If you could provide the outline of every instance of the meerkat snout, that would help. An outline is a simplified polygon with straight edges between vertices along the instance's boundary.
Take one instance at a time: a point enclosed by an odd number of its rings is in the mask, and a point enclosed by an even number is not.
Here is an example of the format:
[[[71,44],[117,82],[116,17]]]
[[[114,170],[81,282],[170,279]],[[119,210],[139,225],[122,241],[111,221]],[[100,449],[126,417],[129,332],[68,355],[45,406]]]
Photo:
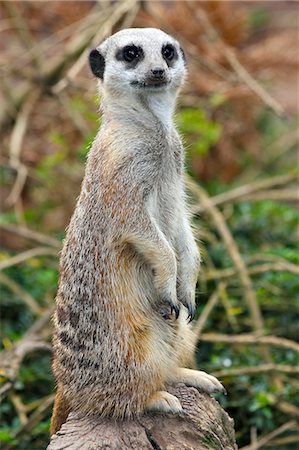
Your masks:
[[[128,29],[122,30],[107,39],[95,49],[90,52],[89,60],[91,69],[94,75],[100,79],[105,88],[111,87],[114,91],[134,93],[160,91],[167,90],[176,92],[183,82],[186,71],[186,67],[184,53],[178,42],[172,37],[158,29],[150,28]]]
[[[164,69],[156,68],[154,69],[152,69],[152,73],[154,78],[163,78],[165,73]]]

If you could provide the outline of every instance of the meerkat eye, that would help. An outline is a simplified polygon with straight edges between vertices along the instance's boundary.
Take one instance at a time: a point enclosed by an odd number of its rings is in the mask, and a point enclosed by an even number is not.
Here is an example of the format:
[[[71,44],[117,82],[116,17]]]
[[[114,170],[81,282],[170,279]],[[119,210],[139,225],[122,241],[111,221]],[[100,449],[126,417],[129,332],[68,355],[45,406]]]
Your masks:
[[[162,48],[162,54],[163,58],[167,61],[172,61],[174,58],[176,54],[175,48],[170,44],[166,45]]]
[[[132,45],[133,46],[128,46],[124,47],[122,53],[123,59],[127,62],[131,62],[141,57],[141,49],[137,47]]]

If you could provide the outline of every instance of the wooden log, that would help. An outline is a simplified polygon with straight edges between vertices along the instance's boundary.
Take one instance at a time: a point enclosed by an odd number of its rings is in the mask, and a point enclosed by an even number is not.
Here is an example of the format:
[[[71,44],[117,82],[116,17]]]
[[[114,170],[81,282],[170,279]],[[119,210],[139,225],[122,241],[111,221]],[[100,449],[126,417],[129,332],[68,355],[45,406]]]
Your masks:
[[[233,421],[214,398],[199,392],[193,388],[180,383],[175,386],[168,386],[167,390],[178,397],[183,408],[183,413],[176,415],[149,413],[133,420],[117,421],[92,417],[81,418],[71,413],[59,432],[53,436],[47,450],[177,450],[204,450],[208,449],[227,450],[237,450]]]

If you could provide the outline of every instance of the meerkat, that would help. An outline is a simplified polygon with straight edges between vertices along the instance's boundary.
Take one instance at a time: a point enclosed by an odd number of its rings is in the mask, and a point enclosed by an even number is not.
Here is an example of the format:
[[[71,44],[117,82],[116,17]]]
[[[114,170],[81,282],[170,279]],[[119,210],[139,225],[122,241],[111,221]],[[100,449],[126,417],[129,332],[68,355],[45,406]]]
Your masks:
[[[173,116],[177,96],[186,74],[186,64],[183,50],[175,39],[157,28],[124,29],[110,37],[90,52],[89,61],[92,72],[98,78],[101,98],[102,123],[89,154],[81,192],[67,231],[60,262],[60,279],[56,301],[53,367],[57,388],[51,427],[52,434],[58,431],[70,411],[86,416],[90,415],[107,416],[119,419],[129,418],[149,410],[167,413],[179,413],[182,409],[179,400],[165,390],[165,383],[181,382],[209,393],[224,392],[223,386],[216,378],[201,371],[185,368],[193,356],[196,341],[191,322],[195,314],[195,289],[200,263],[199,252],[192,233],[186,202],[183,175],[184,160],[182,143],[174,125]]]

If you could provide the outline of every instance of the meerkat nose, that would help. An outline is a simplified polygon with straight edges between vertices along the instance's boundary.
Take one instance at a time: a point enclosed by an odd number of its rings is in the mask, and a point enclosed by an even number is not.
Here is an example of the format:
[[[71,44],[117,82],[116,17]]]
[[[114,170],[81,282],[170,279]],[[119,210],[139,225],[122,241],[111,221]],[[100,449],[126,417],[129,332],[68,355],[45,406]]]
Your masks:
[[[155,78],[162,78],[165,74],[165,70],[161,68],[154,68],[156,69],[152,69],[152,73]]]

